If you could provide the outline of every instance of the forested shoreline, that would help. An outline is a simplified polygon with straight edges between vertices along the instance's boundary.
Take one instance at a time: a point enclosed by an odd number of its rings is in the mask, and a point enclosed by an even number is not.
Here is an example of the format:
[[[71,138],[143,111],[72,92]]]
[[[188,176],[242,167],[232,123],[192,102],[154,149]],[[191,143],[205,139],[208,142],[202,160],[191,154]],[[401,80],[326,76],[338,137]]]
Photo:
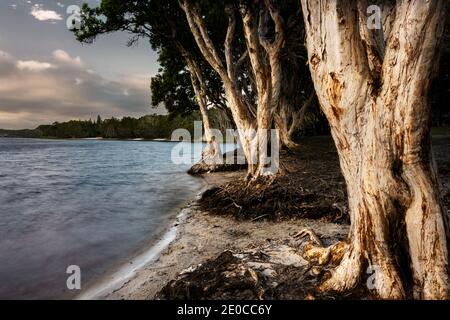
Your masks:
[[[54,138],[92,138],[99,137],[107,139],[133,139],[137,138],[150,139],[170,139],[173,131],[178,128],[185,128],[191,132],[193,131],[194,121],[199,120],[195,113],[186,117],[176,116],[172,117],[167,115],[149,115],[138,118],[124,117],[122,119],[112,118],[102,120],[99,116],[96,121],[90,120],[76,120],[48,125],[41,125],[36,130],[40,132],[41,137]]]
[[[179,128],[187,129],[192,135],[194,127],[194,121],[199,120],[199,116],[195,112],[187,116],[151,115],[147,115],[139,118],[125,117],[120,119],[116,118],[103,119],[99,116],[94,120],[72,120],[65,122],[58,122],[48,125],[41,125],[33,130],[0,130],[0,137],[40,138],[67,139],[99,138],[110,139],[134,139],[138,138],[147,139],[170,139],[173,131]]]

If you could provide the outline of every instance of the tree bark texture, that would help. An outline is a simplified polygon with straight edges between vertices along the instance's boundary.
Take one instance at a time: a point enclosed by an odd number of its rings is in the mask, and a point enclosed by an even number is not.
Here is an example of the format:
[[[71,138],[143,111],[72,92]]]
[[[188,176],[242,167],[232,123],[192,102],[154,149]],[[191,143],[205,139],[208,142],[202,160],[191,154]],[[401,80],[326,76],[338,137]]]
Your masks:
[[[273,114],[279,104],[281,83],[280,51],[284,43],[283,21],[277,10],[269,0],[264,0],[261,11],[251,5],[242,5],[240,9],[243,25],[243,30],[246,43],[246,50],[236,62],[233,44],[236,34],[236,11],[234,6],[226,6],[226,13],[228,17],[228,25],[226,37],[224,41],[224,55],[223,59],[210,37],[198,7],[189,1],[180,1],[181,6],[185,13],[190,29],[199,48],[206,60],[220,77],[223,83],[225,92],[239,135],[240,142],[248,164],[248,178],[255,179],[264,175],[271,175],[277,173],[266,168],[270,162],[267,151],[269,143],[269,134],[272,124]],[[242,94],[243,90],[238,83],[238,72],[245,59],[249,59],[256,90],[256,108],[252,107]],[[270,41],[264,37],[269,17],[275,24],[275,39]]]
[[[439,184],[433,159],[430,138],[430,112],[429,97],[430,85],[436,70],[444,27],[448,14],[448,0],[417,1],[413,0],[375,1],[382,9],[383,27],[378,30],[369,30],[367,26],[368,0],[301,0],[306,28],[309,64],[318,98],[331,127],[332,134],[339,154],[341,168],[348,187],[351,228],[348,241],[338,248],[343,252],[330,278],[323,283],[321,290],[343,291],[354,288],[362,279],[369,265],[376,271],[375,290],[381,298],[391,298],[444,299],[448,298],[448,255],[444,211],[439,196]]]

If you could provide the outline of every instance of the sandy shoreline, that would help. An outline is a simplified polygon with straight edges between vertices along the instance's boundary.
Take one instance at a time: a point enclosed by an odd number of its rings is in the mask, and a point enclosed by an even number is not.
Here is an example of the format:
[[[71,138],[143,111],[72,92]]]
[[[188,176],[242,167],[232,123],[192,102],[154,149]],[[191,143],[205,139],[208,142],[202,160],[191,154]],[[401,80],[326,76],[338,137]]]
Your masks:
[[[202,264],[208,260],[215,258],[225,250],[231,250],[237,252],[251,248],[260,248],[274,241],[285,242],[292,239],[291,235],[306,227],[312,228],[319,234],[335,234],[343,237],[347,231],[346,227],[312,220],[293,220],[275,223],[267,222],[237,221],[229,217],[223,217],[209,214],[198,207],[198,197],[181,210],[176,223],[171,227],[169,242],[159,247],[152,259],[147,259],[147,263],[140,265],[139,261],[133,260],[133,271],[130,277],[120,279],[120,273],[106,282],[79,297],[83,299],[128,299],[132,300],[151,299],[171,280],[175,279],[178,275],[188,268]],[[242,173],[216,173],[203,176],[207,188],[229,181]]]
[[[139,251],[140,252],[130,256],[129,260],[125,263],[116,266],[98,279],[90,283],[84,291],[73,299],[78,300],[103,299],[118,299],[116,293],[127,287],[130,282],[140,277],[142,270],[156,262],[160,256],[165,254],[170,244],[180,236],[179,228],[186,220],[191,213],[202,193],[213,186],[219,185],[229,181],[242,174],[238,172],[226,172],[228,173],[206,174],[196,178],[203,180],[203,186],[198,194],[192,199],[175,209],[177,214],[174,220],[161,235],[157,241]]]
[[[141,269],[155,261],[166,248],[175,240],[177,233],[177,226],[182,223],[183,223],[186,217],[186,209],[183,209],[177,216],[175,222],[172,223],[167,231],[165,231],[161,238],[155,243],[141,253],[135,256],[127,263],[122,265],[116,270],[110,273],[94,283],[81,294],[75,298],[78,300],[104,299],[110,294],[118,290],[131,279],[132,279],[138,274]]]

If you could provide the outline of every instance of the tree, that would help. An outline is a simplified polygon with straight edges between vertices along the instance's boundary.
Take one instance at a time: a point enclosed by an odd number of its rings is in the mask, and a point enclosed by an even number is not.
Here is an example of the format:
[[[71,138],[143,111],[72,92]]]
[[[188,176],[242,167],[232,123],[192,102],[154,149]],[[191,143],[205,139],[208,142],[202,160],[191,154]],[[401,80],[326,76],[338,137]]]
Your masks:
[[[284,116],[277,119],[276,123],[282,133],[283,141],[288,146],[292,145],[287,127],[288,117],[293,115],[295,109],[290,106],[293,100],[288,98],[288,90],[282,89],[283,74],[282,55],[285,50],[286,38],[286,19],[283,15],[281,9],[292,8],[293,1],[283,2],[284,7],[274,0],[254,1],[229,1],[212,3],[203,1],[184,0],[179,2],[185,13],[192,33],[197,44],[205,59],[217,73],[223,82],[225,93],[231,109],[239,134],[240,141],[245,155],[249,164],[247,178],[254,179],[266,175],[273,175],[273,171],[266,168],[269,162],[267,148],[268,143],[267,130],[272,127],[274,113],[281,107]],[[227,30],[222,42],[214,41],[220,38],[211,30],[211,26],[223,23],[223,21],[215,22],[209,17],[211,12],[223,12],[228,19],[227,24]],[[298,121],[292,120],[292,131],[298,125]],[[298,9],[293,12],[298,13]]]
[[[99,136],[101,133],[102,119],[100,115],[98,115],[97,118],[97,120],[95,124],[95,135]]]
[[[274,115],[275,124],[279,131],[282,145],[290,149],[299,147],[294,140],[294,135],[304,126],[307,114],[311,113],[311,107],[315,101],[316,97],[307,63],[307,53],[305,45],[305,36],[303,18],[300,1],[294,1],[279,1],[280,13],[284,20],[285,43],[280,54],[280,60],[282,72],[282,80],[281,95],[278,107]]]
[[[152,104],[163,101],[172,103],[168,105],[171,111],[187,111],[182,108],[191,109],[192,103],[189,91],[194,92],[202,117],[207,145],[203,153],[203,161],[212,166],[219,163],[223,160],[218,140],[214,139],[214,134],[210,125],[211,121],[208,114],[208,104],[212,101],[216,107],[226,111],[226,105],[221,93],[221,88],[211,72],[205,70],[206,64],[200,62],[201,56],[193,42],[191,35],[176,0],[134,1],[102,0],[100,6],[92,8],[85,4],[82,10],[82,20],[80,29],[75,31],[78,40],[89,43],[99,35],[119,31],[126,31],[132,35],[128,44],[132,44],[142,38],[148,39],[154,49],[158,51],[163,67],[164,73],[152,80],[152,87],[155,91],[156,96]],[[186,77],[182,75],[176,75],[171,72],[175,71],[182,71],[187,68],[193,90],[182,91],[186,86]],[[167,85],[175,85],[176,89],[165,96],[161,90],[167,89]]]
[[[196,100],[194,91],[192,87],[191,79],[189,70],[187,70],[184,58],[175,50],[167,50],[160,52],[158,60],[161,67],[158,74],[151,79],[151,104],[156,107],[161,104],[165,106],[170,115],[186,115],[190,114],[199,108]]]
[[[431,150],[429,93],[431,82],[435,74],[445,24],[448,17],[448,0],[415,1],[409,0],[388,1],[384,0],[375,1],[382,9],[382,28],[369,30],[367,20],[368,1],[332,0],[325,2],[302,0],[303,11],[306,27],[309,64],[317,94],[323,111],[328,119],[340,159],[341,168],[348,187],[351,226],[348,241],[325,248],[307,247],[305,255],[319,257],[323,261],[341,261],[320,289],[340,291],[351,289],[357,285],[369,265],[376,270],[375,289],[381,298],[406,298],[412,290],[414,298],[433,299],[448,299],[448,253],[446,233],[448,225],[439,196],[438,180]]]

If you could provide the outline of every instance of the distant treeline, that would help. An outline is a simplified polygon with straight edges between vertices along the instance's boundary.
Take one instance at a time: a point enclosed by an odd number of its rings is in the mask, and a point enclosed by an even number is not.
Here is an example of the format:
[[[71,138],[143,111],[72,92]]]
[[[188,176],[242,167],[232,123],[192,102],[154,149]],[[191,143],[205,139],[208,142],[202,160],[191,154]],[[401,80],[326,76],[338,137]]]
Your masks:
[[[91,138],[100,137],[108,139],[134,139],[138,138],[149,139],[155,139],[159,138],[170,139],[173,131],[180,128],[187,129],[193,136],[194,125],[194,121],[200,121],[200,115],[196,112],[191,113],[193,114],[172,116],[168,115],[149,115],[138,118],[125,117],[121,119],[114,118],[102,120],[99,115],[96,120],[73,120],[66,122],[56,122],[50,125],[40,125],[37,129],[13,130],[0,129],[0,137],[17,138],[49,138],[62,139]],[[317,117],[317,113],[312,112],[306,118],[301,134],[309,136],[329,134],[329,129],[327,123],[322,119]],[[224,134],[226,129],[234,127],[233,123],[226,120],[217,113],[211,110],[213,128],[220,129]],[[437,128],[433,128],[433,134],[450,134],[448,127],[442,128],[446,126],[446,121],[440,122],[441,129]]]
[[[8,130],[0,129],[0,137],[19,138],[46,138],[65,139],[92,138],[101,137],[107,139],[134,139],[138,138],[149,139],[170,139],[173,132],[177,129],[185,129],[189,131],[193,137],[194,131],[194,121],[202,121],[199,112],[195,111],[189,114],[147,115],[140,118],[125,117],[120,119],[117,118],[103,119],[99,115],[96,120],[73,120],[65,122],[58,122],[48,125],[41,125],[33,130]],[[224,113],[218,110],[212,109],[210,112],[210,120],[214,128],[218,129],[224,133],[227,128],[234,128],[234,124],[228,119]]]
[[[176,129],[183,128],[193,132],[194,121],[200,119],[196,113],[187,116],[151,115],[144,116],[138,119],[129,117],[125,117],[121,119],[114,118],[102,120],[100,116],[96,120],[73,120],[61,123],[57,122],[50,125],[41,125],[36,130],[41,138],[60,138],[64,139],[71,138],[88,138],[101,137],[109,139],[127,139],[142,138],[147,139],[166,138],[170,138],[172,133]]]
[[[42,135],[36,130],[32,130],[28,129],[22,130],[10,130],[0,129],[0,138],[2,137],[15,138],[38,138]]]

